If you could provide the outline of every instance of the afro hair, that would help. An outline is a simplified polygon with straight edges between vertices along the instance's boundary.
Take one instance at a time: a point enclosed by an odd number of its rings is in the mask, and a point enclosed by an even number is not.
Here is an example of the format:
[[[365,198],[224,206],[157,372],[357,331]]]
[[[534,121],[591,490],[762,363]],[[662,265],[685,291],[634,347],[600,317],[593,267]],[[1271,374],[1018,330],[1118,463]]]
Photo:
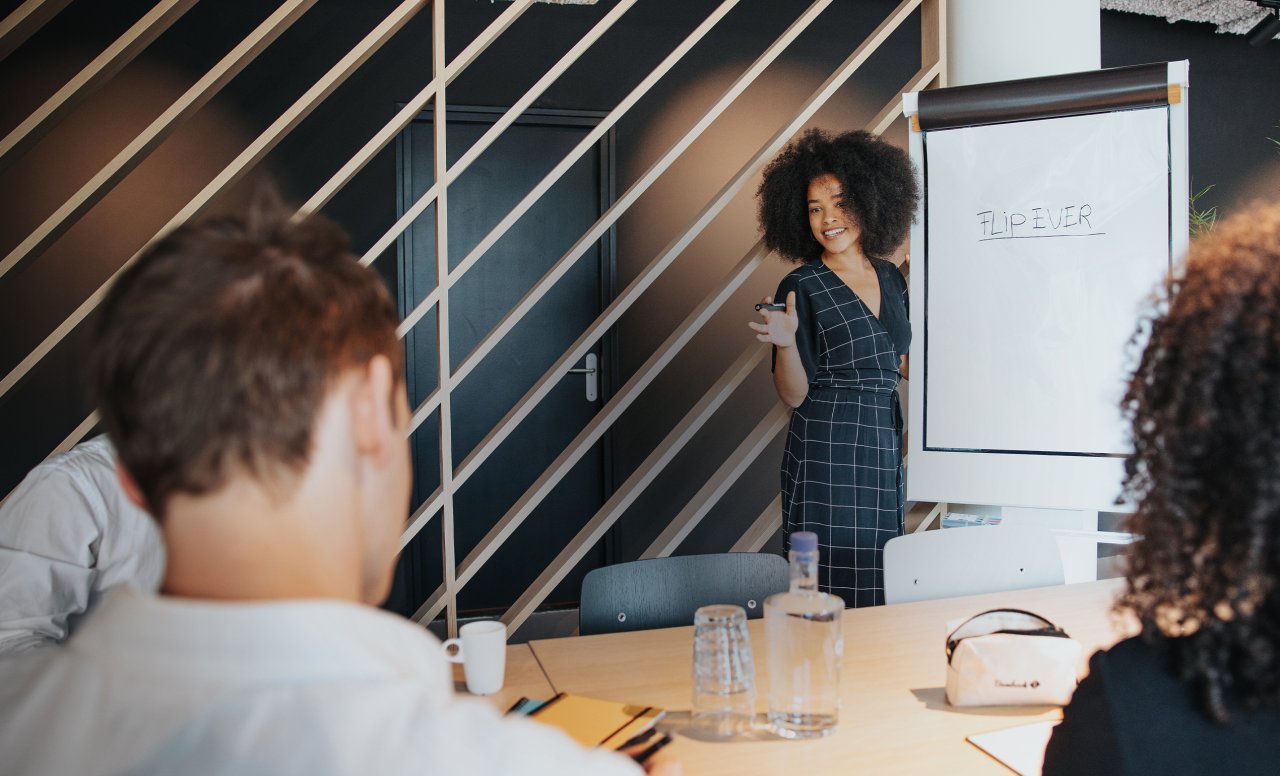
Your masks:
[[[810,181],[825,174],[832,175],[841,183],[844,209],[859,226],[861,249],[869,257],[885,259],[892,255],[905,238],[913,221],[919,193],[914,167],[905,152],[865,131],[851,131],[836,135],[812,128],[786,148],[765,168],[762,182],[757,192],[759,220],[767,247],[786,259],[796,263],[817,260],[823,250],[812,234],[808,218],[807,193]]]

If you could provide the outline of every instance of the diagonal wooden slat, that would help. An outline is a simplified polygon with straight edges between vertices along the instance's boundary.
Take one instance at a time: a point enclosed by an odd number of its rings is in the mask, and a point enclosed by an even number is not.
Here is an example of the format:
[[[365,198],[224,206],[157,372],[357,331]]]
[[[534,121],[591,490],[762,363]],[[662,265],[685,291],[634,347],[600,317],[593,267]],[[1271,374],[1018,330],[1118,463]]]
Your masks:
[[[562,275],[564,271],[606,232],[629,207],[723,112],[830,4],[830,0],[819,0],[811,5],[721,96],[704,115],[643,174],[557,263],[553,269],[523,298],[467,357],[451,380],[455,385],[465,378],[501,338]],[[509,228],[586,150],[594,146],[599,137],[587,138],[554,169],[513,210],[453,271],[452,279],[455,283]],[[438,297],[441,288],[437,286],[400,325],[398,333],[403,337]],[[439,406],[438,398],[434,393],[415,411],[411,429],[415,429]],[[415,532],[427,523],[414,521],[408,531]],[[363,259],[371,260],[379,253],[372,249]],[[634,102],[629,98],[614,113]],[[689,38],[701,37],[700,31],[696,30]],[[670,58],[682,56],[677,50]]]
[[[0,262],[0,276],[44,250],[69,229],[72,224],[102,198],[168,136],[202,107],[314,4],[316,0],[287,0],[219,62],[203,76]]]
[[[527,110],[543,92],[612,26],[637,0],[622,0],[585,35],[509,109],[441,176],[436,177],[436,181],[444,181],[443,186],[434,185],[410,205],[387,232],[367,251],[364,258],[379,255],[389,247],[432,203],[451,184],[496,140],[498,136]],[[415,317],[412,312],[409,317],[416,323],[421,314]],[[446,287],[437,284],[437,289]],[[403,322],[401,328],[407,330]]]
[[[741,187],[749,168],[752,172],[775,154],[792,134],[804,124],[910,14],[922,0],[904,0],[890,16],[865,40],[830,78],[814,92],[794,120],[778,132],[704,210],[689,231],[700,231],[709,216],[719,212],[728,200],[724,193],[735,185]],[[557,470],[565,471],[604,430],[597,430],[597,422],[608,408],[607,406],[579,435],[533,486],[490,531],[464,561],[458,577],[458,587],[464,586],[519,525],[558,480]],[[579,358],[607,327],[600,328],[603,321],[611,325],[610,312],[621,303],[629,307],[628,295],[638,284],[647,289],[646,277],[663,260],[663,253],[633,283],[561,359],[544,375],[543,382],[550,383],[553,374],[557,378]],[[444,605],[443,590],[438,588],[417,611],[421,619],[428,620],[438,615]],[[504,427],[542,386],[540,381],[494,430],[486,440]],[[487,442],[483,440],[464,462],[454,482],[463,482],[462,472],[472,463]],[[679,326],[677,332],[662,345],[649,361],[662,357],[670,344],[682,331]],[[679,247],[682,239],[691,235],[687,232],[667,249]],[[615,399],[619,398],[632,383],[628,383]],[[658,273],[665,269],[664,265],[656,268]]]
[[[526,210],[584,153],[595,146],[604,132],[648,91],[657,80],[679,61],[738,0],[727,0],[701,25],[697,28],[639,85],[562,160],[514,210]],[[437,285],[398,326],[397,333],[402,339],[438,300],[442,292],[459,279],[463,273],[473,265],[483,250],[475,250],[451,274],[449,283]],[[403,224],[389,231],[360,259],[363,264],[369,264],[390,245],[390,241],[400,234],[413,218],[402,218]],[[439,389],[415,410],[409,431],[416,430],[424,420],[432,414],[440,404]],[[472,355],[459,367],[469,374],[482,355],[477,357],[474,349]],[[407,541],[429,521],[411,521]],[[427,202],[436,195],[439,184],[435,184],[418,202]],[[463,378],[454,374],[441,386],[449,389]],[[492,231],[481,244],[485,250],[497,239]],[[513,111],[508,111],[506,115],[519,115]],[[481,145],[483,138],[471,150]],[[452,169],[457,169],[463,160]],[[510,313],[504,320],[511,319]]]
[[[901,99],[894,99],[885,105],[868,126],[868,131],[876,135],[881,135],[891,125],[902,116]],[[943,68],[941,64],[936,63],[933,65],[919,70],[900,91],[905,92],[915,91],[923,88],[937,77]]]
[[[735,544],[730,548],[729,552],[759,552],[773,535],[782,528],[782,512],[781,495],[775,497]]]
[[[926,503],[918,504],[906,518],[906,522],[910,523],[917,519],[920,521],[913,528],[909,529],[911,533],[929,530],[931,525],[937,520],[941,529],[941,517],[947,513],[949,506],[945,501],[930,505]],[[919,516],[916,512],[924,512],[923,517]]]
[[[299,209],[299,217],[319,210],[409,124],[416,118],[433,98],[441,83],[447,86],[517,19],[535,0],[515,0],[446,67],[443,79],[434,78],[386,124]],[[371,252],[362,263],[368,265],[378,254]]]
[[[769,252],[759,241],[708,296],[685,318],[617,393],[610,399],[539,478],[486,535],[464,561],[459,576],[460,584],[465,584],[559,481],[652,382],[662,370],[692,339],[718,309],[750,276]],[[434,618],[443,606],[443,589],[439,588],[428,600],[421,610]]]
[[[608,130],[705,36],[715,24],[741,0],[724,0],[719,7],[692,32],[571,150],[542,180],[463,261],[469,269],[474,263],[481,245],[486,251],[492,244],[488,239],[500,229],[509,228],[515,221],[510,214],[517,213],[522,214],[556,182],[582,155],[595,146]],[[399,335],[403,337],[435,303],[441,290],[438,286],[404,318],[398,329]],[[409,224],[398,222],[365,256],[376,255],[380,244],[383,251]],[[456,271],[450,275],[450,283],[455,283],[462,273]]]
[[[777,403],[735,450],[731,453],[681,511],[641,555],[641,559],[664,557],[672,554],[719,500],[787,425],[792,411],[785,405]]]
[[[78,443],[90,430],[96,426],[100,419],[98,411],[94,410],[69,434],[63,440],[50,454],[51,457],[68,451]]]
[[[501,618],[508,626],[508,632],[514,632],[536,608],[605,534],[726,401],[764,359],[769,349],[753,342],[718,379],[696,404],[676,425],[558,555]]]
[[[746,255],[714,291],[697,306],[629,380],[592,419],[561,454],[495,525],[463,562],[459,577],[462,584],[467,582],[580,459],[702,328],[722,305],[750,276],[769,253],[761,242]],[[454,482],[462,481],[459,475]]]
[[[474,41],[450,63],[448,81],[469,64],[526,9],[536,0],[516,0]],[[65,331],[56,331],[43,343],[39,355],[33,354],[19,366],[21,370],[16,370],[0,382],[0,397],[24,376],[26,372],[62,339],[98,303],[92,299],[72,314],[77,319],[70,323],[64,322]],[[380,138],[376,136],[321,188],[309,203],[319,208],[332,194],[335,183],[341,176],[346,176],[342,183],[346,182],[358,172],[382,146],[372,147]],[[414,412],[411,423],[410,434],[440,405],[438,391]],[[97,420],[89,419],[80,424],[51,456],[68,449],[80,440],[85,432],[95,424]],[[434,96],[437,80],[433,80],[422,92],[429,98]],[[98,291],[103,292],[116,275],[113,275]],[[420,112],[416,110],[408,114],[410,120]],[[392,136],[400,130],[396,129]]]
[[[746,184],[809,120],[910,14],[922,0],[905,0],[897,8],[806,101],[795,117],[774,134],[701,211],[690,226],[670,243],[632,282],[526,394],[482,440],[460,465],[456,478],[459,485],[465,482],[552,389],[569,369],[587,352],[639,297],[675,260]]]
[[[2,171],[96,89],[119,71],[195,4],[196,0],[161,0],[124,33],[0,141],[0,171]]]
[[[438,387],[415,409],[411,417],[408,430],[410,435],[417,430],[426,419],[440,406],[442,398],[441,392]]]
[[[0,23],[0,61],[19,47],[45,24],[69,4],[72,0],[28,0],[3,19]]]
[[[442,489],[438,487],[412,515],[406,525],[406,529],[402,534],[399,545],[398,550],[402,551],[419,531],[423,525],[416,525],[420,520],[424,526],[442,508],[444,501],[444,495]]]
[[[945,36],[940,34],[942,29],[938,13],[945,14],[945,0],[925,0],[923,10],[922,35],[926,41],[926,49],[921,56],[923,60],[932,64],[922,68],[900,91],[908,92],[924,88],[931,83],[944,81],[945,65],[943,56],[939,52],[945,50]],[[774,498],[738,541],[730,548],[731,552],[758,552],[782,526],[782,506],[780,495]],[[877,135],[882,134],[893,121],[902,114],[898,100],[891,100],[871,122],[869,131]],[[642,557],[655,557],[676,546],[687,530],[673,544],[668,534],[676,535],[673,529],[683,521],[678,516]],[[922,530],[945,509],[945,505],[933,505],[916,530]],[[929,45],[930,38],[940,42]]]
[[[379,150],[384,147],[386,142],[389,142],[390,138],[399,132],[403,128],[401,127],[390,133],[385,141],[381,141],[381,145],[374,146],[375,142],[379,142],[382,133],[371,140],[362,151],[347,164],[331,179],[330,184],[326,184],[308,203],[319,202],[315,207],[321,207],[326,200],[332,196],[333,192],[337,190],[354,176],[357,171],[361,167]],[[456,374],[450,377],[443,369],[441,373],[443,376],[440,389],[430,397],[415,411],[414,418],[415,422],[413,427],[416,428],[421,424],[424,419],[437,409],[441,409],[443,414],[448,412],[448,402],[449,394],[453,387],[466,375],[459,369],[460,375]],[[450,494],[452,491],[452,487],[445,489],[437,490],[435,494],[424,503],[420,509],[416,511],[409,524],[402,539],[402,545],[410,540],[416,531],[414,527],[416,525],[420,528],[422,524],[424,524],[431,519],[431,515],[445,507],[446,502],[451,502]],[[901,12],[904,7],[909,7],[908,12],[914,8],[914,7],[923,3],[925,10],[925,15],[928,15],[932,9],[940,8],[945,9],[945,0],[908,0],[908,2],[903,3],[894,14],[890,19],[886,19],[886,24],[882,24],[872,36],[873,38],[880,34],[885,28],[887,23],[891,20],[897,18],[897,21],[883,34],[885,36],[900,24],[902,19],[897,17],[904,16]],[[443,60],[434,63],[435,65],[436,78],[428,86],[423,92],[426,93],[426,97],[423,102],[424,106],[429,99],[437,98],[443,102],[443,95],[437,95],[437,89],[442,92],[447,83],[457,71],[452,71],[444,66]],[[438,309],[438,314],[444,313],[447,314],[447,292],[451,280],[456,280],[462,273],[466,271],[466,267],[458,267],[453,272],[446,275],[442,278],[444,279],[438,278],[437,290],[433,292],[437,296],[436,300],[424,300],[425,307],[428,308],[438,300],[442,302],[442,308]],[[471,577],[483,562],[488,559],[487,556],[479,559],[478,564],[473,568],[469,567],[469,562],[472,561],[472,557],[476,554],[473,552],[464,563],[461,571],[463,573],[458,575],[453,585],[446,584],[446,586],[450,588],[449,599],[452,600],[456,594],[457,590],[461,588]],[[917,78],[923,77],[924,82],[927,83],[932,80],[940,80],[944,77],[945,69],[940,62],[928,69],[924,69],[919,73],[917,74]],[[885,108],[873,123],[873,128],[879,131],[889,124],[894,119],[893,112],[889,106]],[[91,417],[81,424],[81,428],[68,437],[68,440],[78,440],[88,428],[92,426],[92,422],[93,418]],[[467,469],[469,461],[473,460],[470,455],[467,460],[458,468],[457,473],[456,482],[452,484],[455,486],[461,482],[462,478],[470,473]],[[716,215],[723,206],[720,208],[714,208],[710,206],[699,218],[699,222],[703,221],[704,217],[708,220]],[[432,197],[439,196],[442,202],[442,207],[437,210],[444,210],[443,199],[447,192],[443,186],[434,191],[428,192],[428,196]],[[12,386],[12,383],[6,384],[13,375],[12,371],[9,375],[6,376],[5,381],[0,381],[0,396]],[[681,343],[675,346],[674,351],[668,356],[666,356],[667,361],[662,361],[662,365],[655,367],[659,371],[665,364],[669,362],[670,358],[674,356],[674,352],[679,350],[685,343]],[[432,601],[429,599],[418,612],[421,614],[428,614],[432,605]],[[574,460],[581,456],[581,452],[575,453],[572,448],[576,446],[571,444],[570,449],[566,450],[566,454]],[[414,111],[411,115],[408,111],[402,111],[393,122],[407,115],[409,120],[410,122],[415,114],[416,116],[418,111]],[[705,227],[705,223],[696,223],[695,224],[690,231],[695,235],[701,231],[701,229]],[[546,485],[547,492],[549,492],[549,488],[554,486],[555,483],[559,481],[559,476],[553,476],[547,481],[551,484]],[[448,180],[447,176],[449,171],[445,170],[445,175],[441,175],[439,168],[437,171],[437,180],[444,180],[446,187]],[[545,492],[540,496],[535,495],[531,503],[533,505],[529,507],[530,511],[537,503],[540,503],[542,497],[545,496]],[[668,350],[667,345],[677,338],[678,332],[668,339],[668,343],[664,343],[664,347],[660,348],[659,351],[664,351]],[[473,258],[470,254],[468,257],[471,261],[473,265],[483,252],[481,251],[474,254]],[[519,517],[510,528],[511,532],[525,518]],[[819,0],[815,2],[815,6],[820,4],[824,7],[832,0]],[[440,23],[436,24],[436,31],[442,33],[443,27],[443,19],[440,19]],[[661,264],[665,254],[657,259],[650,266],[651,268],[656,265]],[[450,559],[446,564],[446,575],[449,571],[454,565]],[[655,353],[655,358],[652,358],[646,363],[646,367],[650,366],[650,362],[654,362],[656,357],[662,354],[660,353]],[[603,429],[607,428],[612,422],[612,419],[606,423],[601,424],[600,428]],[[496,545],[500,545],[506,539],[505,535],[497,540]],[[636,390],[637,393],[643,390],[648,383],[646,381],[645,385],[639,386]],[[855,51],[851,59],[855,58],[864,47],[860,47],[858,51]],[[477,150],[473,147],[474,155],[477,156],[481,153],[483,149]],[[437,256],[444,257],[444,250],[437,250]],[[714,118],[708,119],[704,117],[705,121],[705,125],[709,125]],[[507,516],[504,517],[502,522],[506,522],[508,517],[512,517],[512,513],[510,511]],[[437,148],[437,157],[442,159],[443,155]],[[510,113],[513,121],[518,114],[518,112],[514,113]],[[631,304],[629,302],[620,309],[623,311]],[[68,447],[75,442],[73,441],[69,444],[64,441],[64,447]],[[669,263],[661,267],[656,271],[661,272]],[[530,0],[518,0],[518,2],[523,2],[527,5]],[[367,156],[362,160],[359,158],[368,151]],[[590,442],[586,443],[587,447],[594,443],[594,439]],[[630,291],[634,288],[636,284],[634,284],[627,289]],[[569,359],[570,362],[577,361],[576,357]],[[602,320],[608,315],[609,311],[606,311],[606,314],[602,316]],[[862,62],[858,62],[853,69],[856,69]],[[834,80],[839,73],[833,75],[831,80]],[[732,4],[730,0],[726,0],[726,5]],[[655,178],[662,173],[660,171],[654,175]],[[371,261],[373,256],[367,256],[366,258]],[[445,261],[445,270],[447,273],[447,261]],[[446,422],[444,419],[442,413],[442,425]],[[944,44],[939,40],[938,45],[940,46]],[[527,394],[525,398],[527,400],[531,397]],[[668,531],[672,531],[672,527],[668,526]],[[922,35],[926,35],[923,31],[923,23],[922,26]],[[284,130],[286,132],[293,127],[290,127]],[[556,464],[553,464],[552,469],[556,468]],[[869,50],[865,53],[869,56],[870,52]],[[711,205],[714,205],[716,201],[714,199]],[[585,339],[590,332],[589,333],[583,335]],[[876,42],[875,46],[879,46],[879,42]],[[482,547],[489,542],[482,543]],[[896,100],[893,108],[896,109]],[[864,46],[868,45],[865,41],[863,45]],[[683,246],[678,249],[683,251]],[[560,457],[565,459],[565,454]],[[526,494],[527,499],[531,494]],[[0,274],[3,274],[3,270],[0,270]],[[602,429],[597,433],[603,433]],[[578,439],[582,440],[582,434]],[[548,475],[544,472],[544,478]],[[495,132],[493,136],[496,137],[497,133]],[[373,147],[372,151],[367,150]],[[463,59],[461,55],[458,59]],[[454,63],[450,63],[451,68]],[[708,209],[712,211],[708,214]],[[645,284],[644,288],[647,288],[647,284]],[[598,325],[602,321],[597,321]],[[694,522],[699,518],[694,518]],[[536,601],[532,606],[536,606]],[[689,240],[693,239],[690,235]],[[686,236],[690,234],[687,231]],[[499,428],[503,425],[501,422]],[[452,620],[452,613],[451,611],[451,622]],[[874,51],[874,47],[870,50]],[[692,136],[696,138],[696,134]],[[690,137],[686,134],[686,138]],[[304,210],[306,210],[306,206],[304,206]],[[620,310],[618,314],[622,314]],[[553,370],[557,369],[553,366]],[[547,472],[551,472],[550,468]],[[533,611],[531,607],[529,611]],[[737,0],[732,0],[733,3]],[[846,65],[849,63],[846,60]],[[477,467],[480,464],[476,463]],[[442,300],[439,298],[443,296]],[[690,318],[694,317],[692,314]],[[591,346],[589,342],[588,347]],[[499,429],[496,427],[495,431]],[[583,431],[586,433],[587,429]],[[867,40],[870,41],[871,37]],[[847,78],[848,74],[844,77]],[[20,379],[21,375],[17,378]],[[515,422],[518,423],[519,419]],[[810,10],[812,11],[812,5]],[[849,74],[851,76],[851,70]],[[438,236],[440,230],[438,230]],[[574,440],[577,442],[580,440]],[[556,459],[559,461],[562,459]],[[568,550],[571,548],[565,548]],[[491,554],[492,550],[489,551]],[[451,170],[455,168],[450,168]],[[919,87],[911,87],[915,88]]]
[[[50,458],[56,456],[69,450],[83,438],[99,421],[99,413],[95,410],[84,420],[49,454]],[[12,495],[13,489],[0,500],[0,507]]]
[[[25,358],[0,381],[0,396],[4,395],[96,308],[112,282],[152,246],[177,227],[204,211],[218,194],[239,180],[295,127],[426,4],[429,0],[404,0],[394,10],[295,102],[190,201],[154,236],[136,252]]]
[[[685,134],[675,143],[608,208],[605,212],[483,338],[464,359],[454,376],[454,383],[461,383],[479,364],[515,327],[592,246],[596,244],[651,186],[759,76],[828,6],[832,0],[817,0],[752,63]],[[486,238],[452,271],[451,280],[455,283],[493,243]],[[505,233],[500,224],[490,234]],[[518,205],[512,215],[521,210]]]
[[[617,520],[635,498],[657,475],[657,471],[667,464],[711,415],[703,410],[709,399],[724,391],[723,377],[668,437],[661,442],[612,499],[593,518],[501,618],[510,633],[514,633],[604,534]],[[653,557],[671,552],[706,511],[694,505],[710,506],[720,496],[706,497],[700,493],[641,557]],[[782,526],[782,498],[777,496],[731,548],[729,552],[758,552]],[[872,133],[880,134],[890,122],[883,122],[881,115],[900,111],[900,102],[896,99],[887,103],[870,125]],[[938,65],[920,70],[901,91],[911,91],[936,77]],[[771,426],[773,433],[740,461],[742,467],[749,466],[782,426]],[[431,612],[431,598],[414,615],[421,620]],[[717,473],[707,486],[740,475]],[[784,407],[779,407],[782,413],[781,422],[784,426],[788,415]],[[612,502],[621,496],[623,502],[620,507]],[[727,374],[737,374],[737,363]],[[751,353],[750,347],[739,362]],[[758,356],[763,357],[765,351],[760,349]]]
[[[439,83],[446,85],[499,35],[532,1],[528,0],[511,6],[445,68],[443,77],[436,78],[382,130],[299,211],[299,216],[327,201],[326,191],[349,180],[364,163],[420,113],[428,98],[434,97]],[[608,14],[513,106],[496,125],[504,129],[528,108],[536,98],[635,2],[631,0],[621,4]],[[445,506],[446,492],[452,493],[452,481],[448,490],[439,489],[412,516],[401,538],[401,549]],[[408,431],[410,435],[437,409],[448,412],[447,399],[449,391],[438,387],[412,414]],[[491,129],[467,153],[483,151],[497,136]],[[446,367],[449,358],[442,358],[439,374],[446,376],[441,387],[448,389],[451,383]],[[375,248],[362,257],[361,262],[367,265],[381,252]],[[425,196],[435,197],[439,186],[433,185]],[[437,257],[446,257],[446,251],[437,245]],[[437,148],[437,161],[447,157]],[[442,179],[441,170],[436,170],[436,180]],[[450,459],[447,470],[452,474],[452,463]],[[447,284],[438,283],[437,288],[447,288]]]

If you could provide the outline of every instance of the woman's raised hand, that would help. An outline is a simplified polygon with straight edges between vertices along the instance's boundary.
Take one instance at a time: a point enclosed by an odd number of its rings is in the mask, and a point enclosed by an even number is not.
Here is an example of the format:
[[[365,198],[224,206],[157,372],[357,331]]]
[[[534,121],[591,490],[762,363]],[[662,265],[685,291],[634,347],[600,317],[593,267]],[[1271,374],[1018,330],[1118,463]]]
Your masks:
[[[749,322],[748,325],[756,334],[758,341],[770,343],[778,347],[786,348],[795,346],[795,336],[798,326],[798,319],[795,307],[796,294],[793,290],[787,294],[785,311],[759,310],[763,323]],[[772,303],[772,296],[767,296],[761,301],[765,304]]]

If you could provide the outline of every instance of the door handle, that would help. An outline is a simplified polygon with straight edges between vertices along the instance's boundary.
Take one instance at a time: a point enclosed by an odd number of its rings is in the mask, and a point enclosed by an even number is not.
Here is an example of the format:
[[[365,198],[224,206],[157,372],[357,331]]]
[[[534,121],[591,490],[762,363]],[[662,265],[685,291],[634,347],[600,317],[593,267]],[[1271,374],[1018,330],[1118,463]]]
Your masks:
[[[589,352],[585,357],[584,367],[568,369],[566,374],[581,374],[585,376],[585,397],[587,401],[592,402],[596,401],[598,397],[598,355]]]

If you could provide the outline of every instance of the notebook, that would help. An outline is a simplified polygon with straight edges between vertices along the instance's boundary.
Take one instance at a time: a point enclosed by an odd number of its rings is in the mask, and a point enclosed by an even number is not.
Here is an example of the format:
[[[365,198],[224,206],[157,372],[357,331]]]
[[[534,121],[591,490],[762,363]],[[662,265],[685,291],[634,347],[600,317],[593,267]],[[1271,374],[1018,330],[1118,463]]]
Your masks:
[[[589,698],[582,696],[561,693],[529,712],[529,716],[539,721],[559,728],[580,744],[590,747],[618,748],[630,739],[652,727],[664,713],[663,709]]]
[[[1045,751],[1053,730],[1060,720],[1048,720],[966,737],[968,741],[1021,776],[1041,776]]]

